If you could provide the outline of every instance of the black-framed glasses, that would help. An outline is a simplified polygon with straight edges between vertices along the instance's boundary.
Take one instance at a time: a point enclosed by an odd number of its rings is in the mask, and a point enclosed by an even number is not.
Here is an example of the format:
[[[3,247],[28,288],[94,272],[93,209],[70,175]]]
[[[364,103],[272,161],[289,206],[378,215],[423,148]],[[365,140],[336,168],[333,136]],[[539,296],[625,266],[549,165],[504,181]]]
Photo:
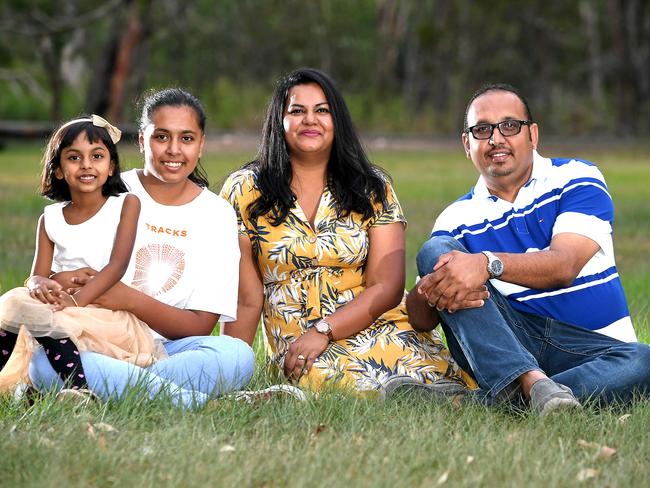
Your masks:
[[[496,124],[480,123],[466,129],[466,133],[472,133],[473,137],[478,140],[482,140],[491,139],[494,129],[497,128],[502,136],[507,137],[513,136],[520,133],[522,126],[529,125],[533,122],[529,120],[508,119]]]

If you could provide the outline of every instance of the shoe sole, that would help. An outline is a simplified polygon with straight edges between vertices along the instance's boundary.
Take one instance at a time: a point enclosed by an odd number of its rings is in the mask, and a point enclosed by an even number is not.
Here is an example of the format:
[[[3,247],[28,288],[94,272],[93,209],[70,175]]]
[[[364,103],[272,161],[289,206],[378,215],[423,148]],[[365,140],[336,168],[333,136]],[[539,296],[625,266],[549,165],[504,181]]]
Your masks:
[[[556,398],[547,401],[542,409],[539,414],[542,417],[555,413],[560,412],[576,409],[582,408],[582,405],[578,402],[576,400],[563,398]]]
[[[428,384],[422,383],[410,377],[394,377],[385,382],[379,391],[380,400],[384,401],[391,397],[400,396],[416,396],[425,399],[451,399],[455,396],[465,394],[468,390],[464,386],[449,380],[439,380],[434,383]]]
[[[245,401],[249,403],[254,403],[263,400],[269,400],[275,396],[284,396],[293,398],[299,401],[306,401],[307,398],[304,392],[299,388],[289,385],[275,385],[261,390],[249,391],[241,391],[234,394],[235,400]]]
[[[73,405],[86,405],[99,402],[99,398],[91,391],[86,389],[82,390],[66,389],[62,389],[56,394],[56,403],[63,403]]]

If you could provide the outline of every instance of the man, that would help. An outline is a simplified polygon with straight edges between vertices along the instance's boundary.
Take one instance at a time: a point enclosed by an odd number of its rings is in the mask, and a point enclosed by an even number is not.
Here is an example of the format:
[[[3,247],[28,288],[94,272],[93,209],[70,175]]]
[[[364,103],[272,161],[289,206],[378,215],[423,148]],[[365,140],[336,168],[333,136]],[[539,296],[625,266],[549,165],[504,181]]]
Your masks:
[[[637,342],[614,261],[612,238],[613,205],[601,172],[589,161],[543,158],[536,152],[539,134],[526,101],[512,86],[499,84],[486,86],[474,94],[466,110],[462,140],[466,154],[481,175],[471,192],[448,207],[437,219],[430,239],[418,253],[419,284],[408,294],[407,307],[412,325],[418,330],[429,330],[441,323],[454,359],[477,379],[482,397],[491,403],[510,402],[520,398],[543,416],[557,409],[580,407],[580,401],[595,397],[602,402],[629,401],[635,393],[650,392],[650,346]]]

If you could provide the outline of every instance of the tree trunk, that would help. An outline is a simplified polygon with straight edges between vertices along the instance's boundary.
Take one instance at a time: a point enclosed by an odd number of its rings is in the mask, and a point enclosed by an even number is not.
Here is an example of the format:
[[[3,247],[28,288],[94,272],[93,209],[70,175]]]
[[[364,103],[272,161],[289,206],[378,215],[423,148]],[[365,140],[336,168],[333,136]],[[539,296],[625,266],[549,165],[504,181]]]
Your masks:
[[[585,36],[587,44],[589,60],[589,85],[592,100],[596,107],[601,107],[603,100],[603,72],[600,35],[598,23],[598,14],[593,3],[589,0],[582,0],[580,4],[580,14],[584,23],[585,31]]]
[[[608,19],[612,37],[614,54],[614,67],[613,71],[615,87],[617,116],[617,131],[619,135],[627,135],[636,133],[638,116],[638,108],[635,104],[635,89],[633,75],[631,68],[632,62],[630,58],[628,39],[626,35],[625,12],[627,4],[627,0],[607,0]]]
[[[56,121],[60,121],[62,117],[62,106],[63,82],[61,74],[61,51],[57,45],[56,40],[53,36],[47,35],[41,39],[41,53],[50,90],[50,118]]]
[[[138,46],[142,38],[142,31],[140,21],[140,10],[136,1],[130,5],[128,25],[118,44],[113,71],[110,81],[110,95],[107,113],[110,119],[117,122],[122,120],[123,113],[123,107],[127,85],[132,68],[132,61]]]

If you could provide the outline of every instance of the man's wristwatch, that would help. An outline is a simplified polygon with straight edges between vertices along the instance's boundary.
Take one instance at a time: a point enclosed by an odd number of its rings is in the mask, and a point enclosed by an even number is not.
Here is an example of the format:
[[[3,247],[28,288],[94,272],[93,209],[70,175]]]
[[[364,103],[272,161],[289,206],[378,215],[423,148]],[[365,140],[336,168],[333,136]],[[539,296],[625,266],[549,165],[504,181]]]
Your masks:
[[[481,251],[486,256],[487,260],[487,269],[490,279],[499,278],[503,274],[504,268],[503,262],[496,256],[492,252],[488,251]]]
[[[321,318],[314,326],[315,330],[319,333],[326,335],[329,339],[331,341],[335,340],[333,339],[332,330],[330,325],[326,320],[322,319]]]

